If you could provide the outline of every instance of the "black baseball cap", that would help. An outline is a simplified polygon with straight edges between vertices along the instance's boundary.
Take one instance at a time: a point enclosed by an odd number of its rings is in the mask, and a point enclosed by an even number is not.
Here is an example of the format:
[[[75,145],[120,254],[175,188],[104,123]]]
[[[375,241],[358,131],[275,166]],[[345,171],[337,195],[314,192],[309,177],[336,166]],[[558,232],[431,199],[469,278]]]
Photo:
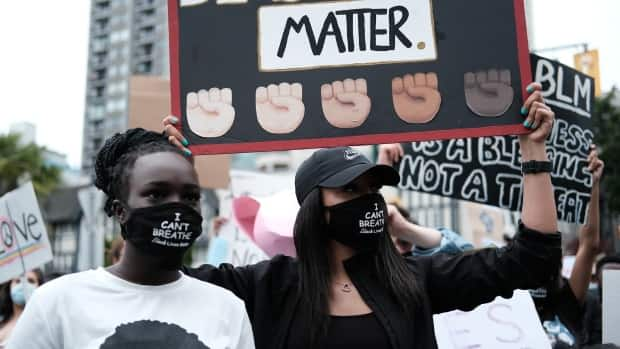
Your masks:
[[[380,180],[380,184],[394,186],[400,182],[400,177],[397,171],[392,167],[385,165],[376,165],[361,153],[349,147],[339,147],[337,148],[321,149],[316,151],[307,159],[301,164],[295,175],[295,188],[297,200],[301,204],[305,198],[314,188],[318,187],[335,188],[344,186],[353,181],[363,174],[372,171]]]

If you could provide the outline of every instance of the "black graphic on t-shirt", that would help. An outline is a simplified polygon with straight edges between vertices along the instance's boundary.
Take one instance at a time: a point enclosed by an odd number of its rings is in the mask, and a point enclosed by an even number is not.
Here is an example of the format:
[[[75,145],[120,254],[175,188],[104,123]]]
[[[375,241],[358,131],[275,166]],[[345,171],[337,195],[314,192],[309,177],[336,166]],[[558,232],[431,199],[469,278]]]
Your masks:
[[[198,339],[197,335],[189,333],[184,329],[177,325],[157,321],[143,320],[138,321],[118,326],[113,334],[105,340],[99,349],[168,349],[172,348],[179,349],[211,349]]]

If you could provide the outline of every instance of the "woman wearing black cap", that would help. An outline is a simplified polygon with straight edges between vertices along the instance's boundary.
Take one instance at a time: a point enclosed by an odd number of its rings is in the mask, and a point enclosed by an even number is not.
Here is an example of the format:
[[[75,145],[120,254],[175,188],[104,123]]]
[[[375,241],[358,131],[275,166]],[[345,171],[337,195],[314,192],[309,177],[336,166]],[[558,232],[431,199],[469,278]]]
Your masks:
[[[520,137],[524,174],[523,222],[513,242],[508,247],[455,256],[439,255],[428,257],[401,258],[392,243],[386,229],[404,237],[409,233],[406,227],[390,224],[385,203],[378,191],[382,185],[395,185],[399,180],[397,172],[388,166],[374,165],[362,155],[349,148],[320,149],[301,165],[295,177],[296,194],[301,206],[293,232],[298,259],[281,256],[250,266],[235,268],[231,265],[209,266],[185,270],[191,275],[227,288],[244,300],[253,326],[257,349],[305,348],[436,348],[433,326],[432,314],[457,309],[468,310],[492,300],[498,295],[509,296],[516,288],[533,288],[545,282],[558,268],[561,256],[560,237],[557,231],[555,206],[544,143],[551,130],[554,116],[552,111],[543,103],[539,84],[532,84],[528,90],[533,92],[523,107],[529,112],[527,120],[533,131]],[[178,145],[183,138],[170,124],[174,117],[164,119],[172,142]]]

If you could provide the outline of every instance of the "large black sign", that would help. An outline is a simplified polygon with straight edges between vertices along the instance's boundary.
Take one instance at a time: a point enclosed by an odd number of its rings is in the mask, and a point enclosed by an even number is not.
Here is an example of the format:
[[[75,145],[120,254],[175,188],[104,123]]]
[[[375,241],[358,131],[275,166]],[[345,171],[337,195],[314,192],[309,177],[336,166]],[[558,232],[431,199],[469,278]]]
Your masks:
[[[404,144],[406,154],[398,166],[401,176],[400,188],[425,192],[497,206],[515,211],[520,209],[522,203],[520,161],[518,139],[514,136],[458,139]],[[542,83],[545,101],[556,112],[556,121],[551,135],[547,142],[549,156],[553,164],[552,178],[559,219],[570,222],[584,223],[590,195],[591,179],[586,159],[593,136],[591,129],[591,116],[594,100],[594,83],[592,79],[562,64],[531,54],[533,74],[536,80]]]
[[[489,1],[409,0],[278,1],[273,0],[169,0],[172,101],[173,114],[181,116],[183,134],[187,137],[194,153],[246,152],[302,148],[524,133],[519,112],[525,87],[532,79],[528,51],[522,0]]]

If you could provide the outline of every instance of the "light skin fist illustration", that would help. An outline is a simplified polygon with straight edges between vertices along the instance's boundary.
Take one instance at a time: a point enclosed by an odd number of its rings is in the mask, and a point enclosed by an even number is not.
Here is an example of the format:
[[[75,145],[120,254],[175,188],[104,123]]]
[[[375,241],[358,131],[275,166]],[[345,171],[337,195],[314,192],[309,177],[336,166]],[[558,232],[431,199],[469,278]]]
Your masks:
[[[360,126],[366,121],[371,109],[371,101],[367,94],[367,84],[365,79],[346,79],[343,81],[336,81],[330,84],[325,84],[321,86],[322,108],[325,117],[332,126],[339,128],[354,128]]]
[[[220,137],[230,130],[235,119],[235,109],[232,105],[232,91],[228,88],[220,89],[214,87],[208,91],[206,90],[201,90],[197,93],[191,92],[187,94],[187,103],[186,107],[187,115],[187,123],[189,127],[193,132],[201,137],[210,138]]]
[[[235,110],[232,104],[232,90],[227,88],[221,89],[212,87],[209,91],[201,90],[197,93],[191,92],[187,94],[186,107],[188,125],[192,132],[202,137],[209,138],[213,138],[222,136],[228,132],[233,124],[235,116]]]
[[[258,87],[256,91],[256,111],[259,124],[266,131],[273,134],[285,134],[290,133],[297,129],[303,120],[305,111],[305,107],[302,98],[302,85],[298,83],[291,84],[287,83],[282,83],[278,85],[273,84],[266,87]]]
[[[441,104],[441,96],[438,90],[438,79],[435,73],[418,73],[414,75],[408,74],[403,77],[397,77],[392,80],[392,92],[394,109],[399,118],[408,123],[413,123],[417,124],[431,122],[437,114]]]
[[[470,110],[479,116],[488,117],[497,117],[503,115],[509,108],[513,101],[514,95],[514,91],[511,85],[511,74],[509,70],[498,70],[492,69],[487,71],[483,71],[475,73],[469,72],[464,75],[464,83],[466,102]]]

